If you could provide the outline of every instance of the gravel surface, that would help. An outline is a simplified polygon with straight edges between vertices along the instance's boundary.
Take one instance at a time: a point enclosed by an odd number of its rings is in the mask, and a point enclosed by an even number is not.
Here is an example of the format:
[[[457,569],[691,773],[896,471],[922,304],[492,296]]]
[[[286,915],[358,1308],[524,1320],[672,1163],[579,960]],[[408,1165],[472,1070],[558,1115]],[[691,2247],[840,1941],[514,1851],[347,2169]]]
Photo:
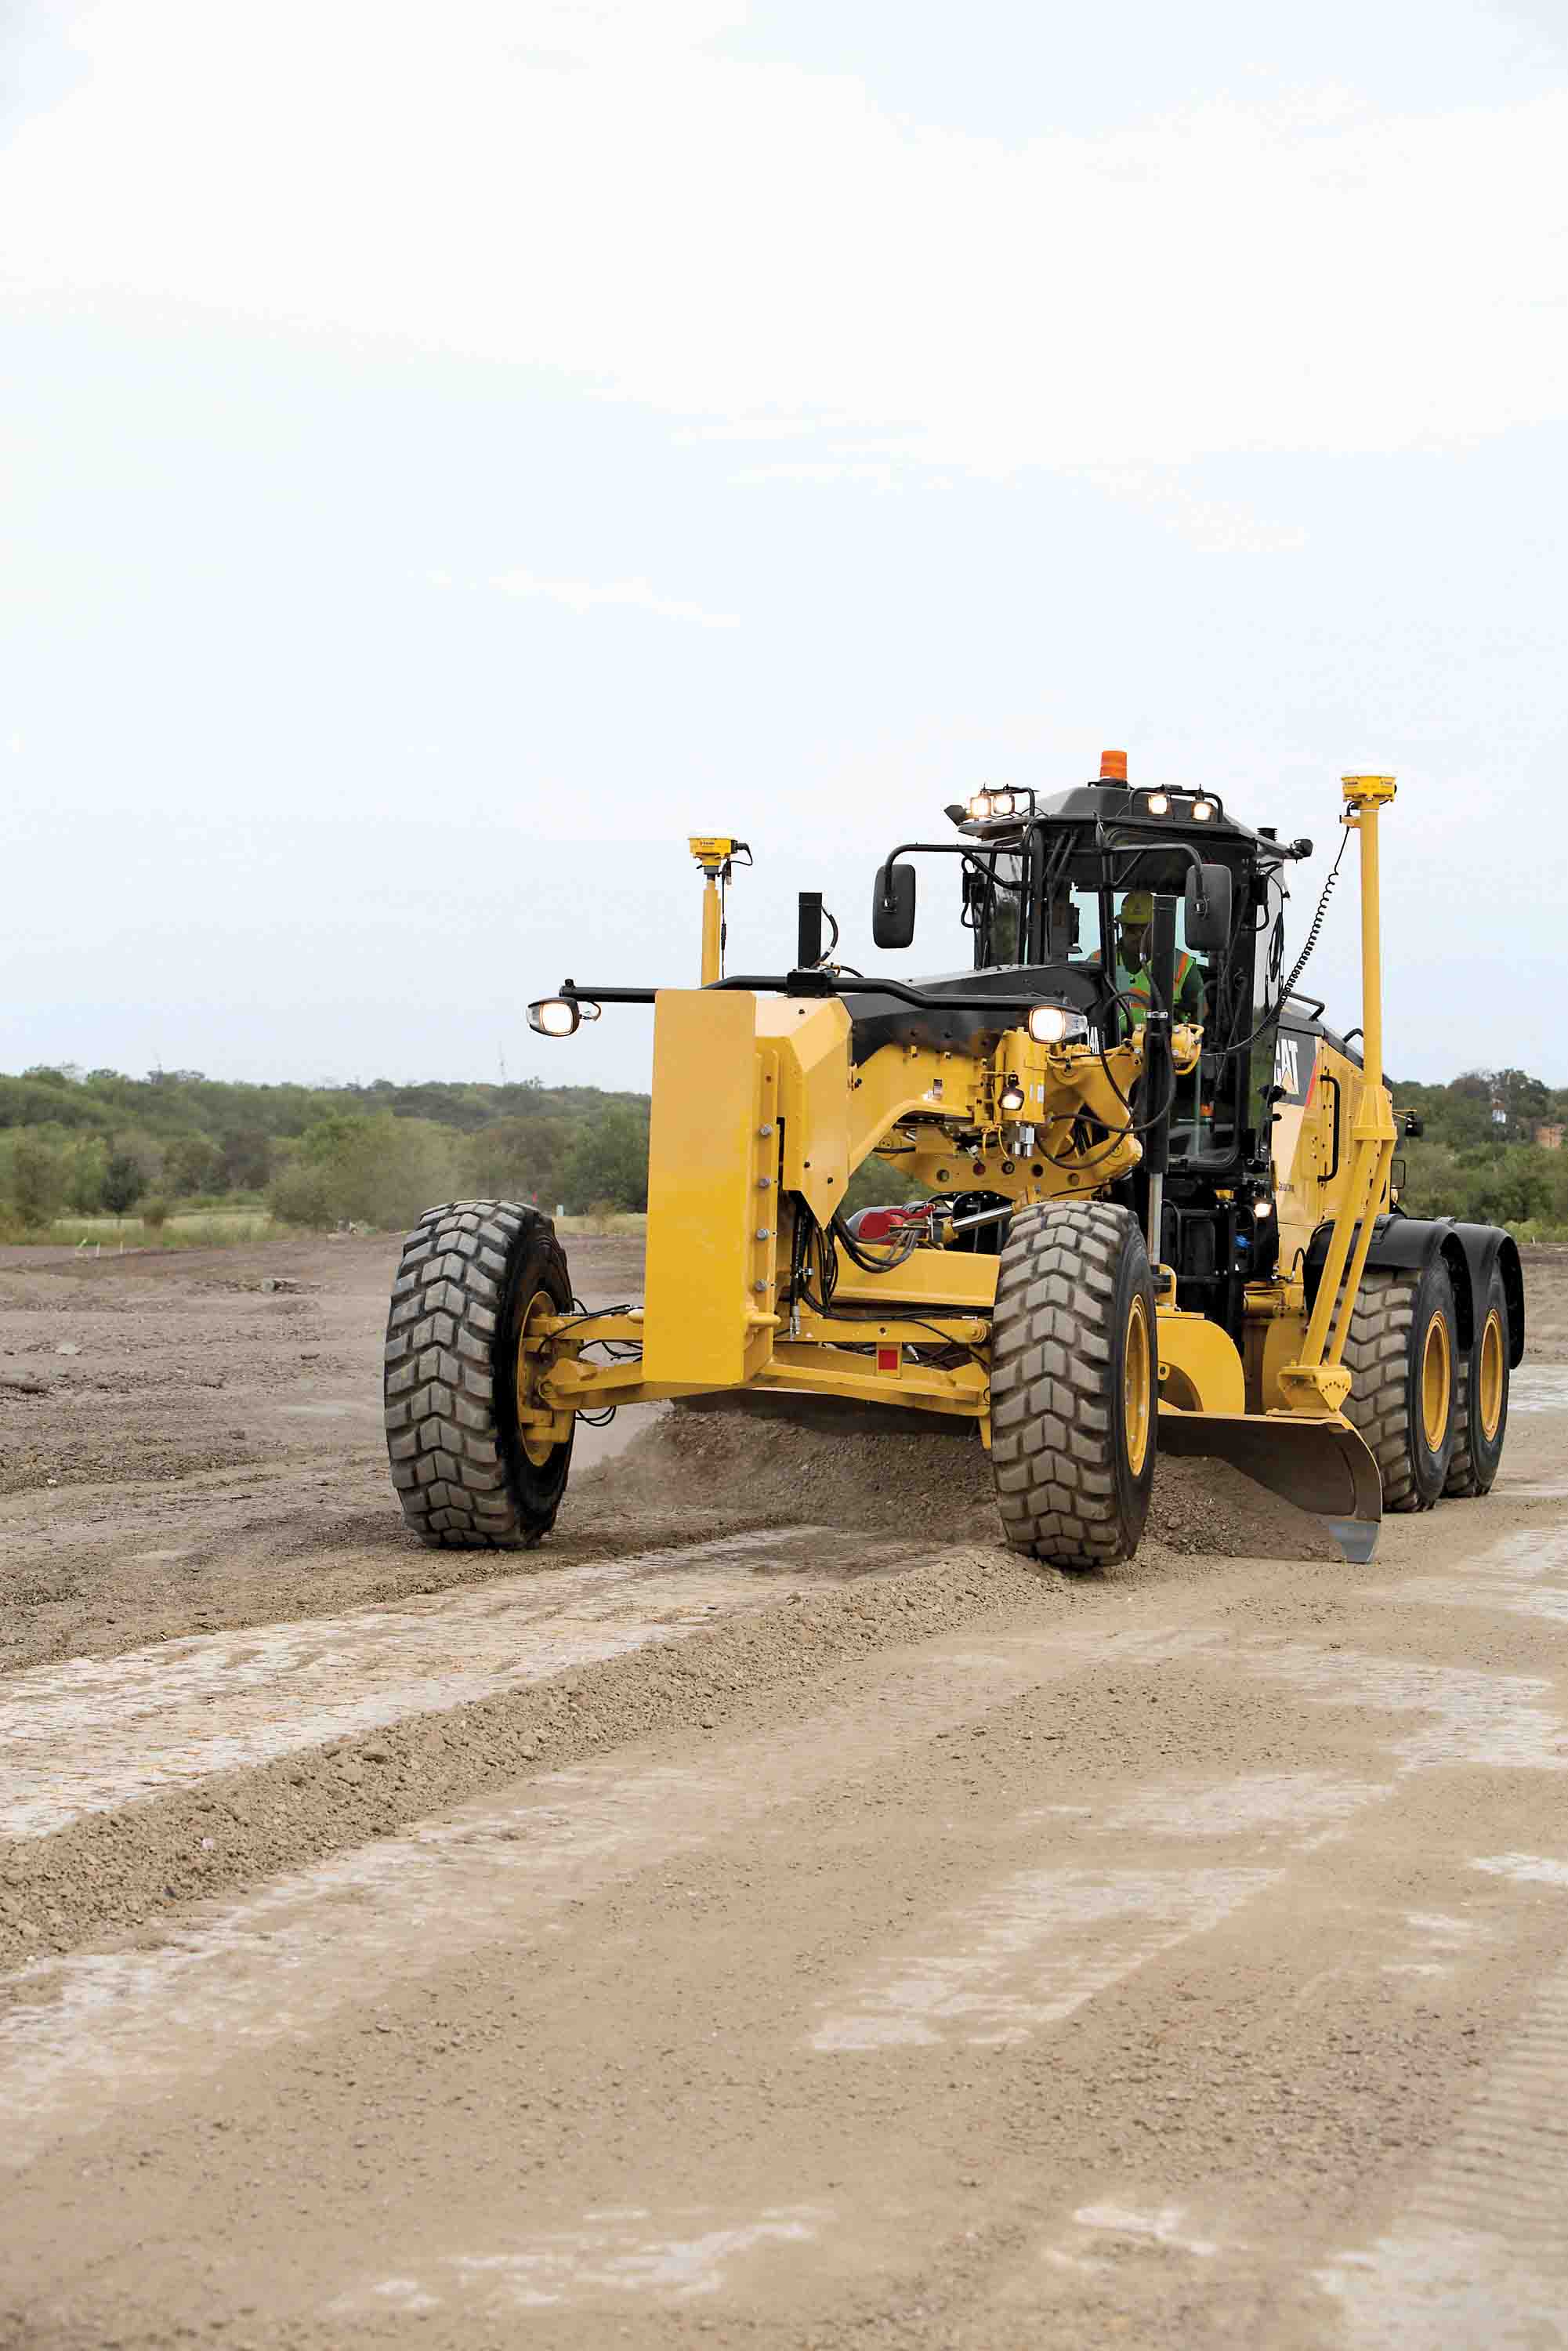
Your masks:
[[[1180,2344],[1434,2350],[1568,2340],[1562,2100],[1567,2082],[1568,1383],[1568,1267],[1543,1252],[1530,1270],[1532,1344],[1498,1492],[1386,1525],[1376,1562],[1348,1570],[1298,1513],[1197,1461],[1163,1465],[1145,1549],[1111,1575],[1061,1577],[1000,1550],[978,1446],[893,1428],[833,1437],[762,1415],[657,1411],[593,1441],[551,1542],[526,1557],[424,1553],[404,1533],[380,1455],[375,1384],[390,1241],[0,1266],[0,1795],[19,1832],[0,1841],[0,2161],[8,2168],[0,2344],[43,2350],[201,2340],[273,2346],[675,2344],[697,2335],[769,2346]],[[596,1301],[636,1294],[634,1249],[573,1249],[577,1288]]]

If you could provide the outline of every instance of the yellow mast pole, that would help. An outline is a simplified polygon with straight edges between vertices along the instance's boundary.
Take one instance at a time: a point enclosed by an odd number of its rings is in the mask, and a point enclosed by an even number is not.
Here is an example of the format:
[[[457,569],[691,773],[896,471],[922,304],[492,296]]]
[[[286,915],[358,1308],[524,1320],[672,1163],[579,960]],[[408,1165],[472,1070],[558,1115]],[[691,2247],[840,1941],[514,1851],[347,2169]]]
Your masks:
[[[1347,821],[1354,823],[1360,833],[1363,970],[1364,1079],[1371,1088],[1381,1089],[1383,1081],[1383,1015],[1381,984],[1380,888],[1378,815],[1381,805],[1395,799],[1396,779],[1391,777],[1356,777],[1341,779],[1353,812]]]
[[[722,926],[720,896],[716,876],[711,871],[705,874],[702,913],[701,983],[705,987],[722,977]]]
[[[731,857],[738,850],[744,852],[747,845],[729,837],[698,836],[688,838],[689,850],[705,878],[702,914],[701,956],[701,985],[707,987],[723,977],[724,914],[723,886],[728,883]]]
[[[1347,809],[1343,822],[1360,835],[1363,993],[1363,1075],[1352,1132],[1354,1156],[1343,1187],[1301,1359],[1281,1370],[1281,1385],[1295,1408],[1312,1412],[1338,1412],[1349,1393],[1352,1380],[1342,1361],[1356,1295],[1372,1240],[1374,1220],[1385,1193],[1396,1134],[1384,1086],[1378,819],[1380,809],[1396,797],[1396,778],[1386,776],[1348,776],[1341,778]]]

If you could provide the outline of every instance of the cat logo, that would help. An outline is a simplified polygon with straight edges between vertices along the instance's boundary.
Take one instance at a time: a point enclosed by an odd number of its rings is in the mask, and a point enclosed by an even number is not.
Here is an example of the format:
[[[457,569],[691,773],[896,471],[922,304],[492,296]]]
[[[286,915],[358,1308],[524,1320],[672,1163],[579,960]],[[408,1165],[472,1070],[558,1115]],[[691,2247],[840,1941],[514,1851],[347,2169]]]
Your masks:
[[[1311,1042],[1299,1036],[1281,1032],[1277,1039],[1274,1083],[1283,1100],[1297,1103],[1304,1102],[1315,1054],[1302,1051],[1303,1043]]]

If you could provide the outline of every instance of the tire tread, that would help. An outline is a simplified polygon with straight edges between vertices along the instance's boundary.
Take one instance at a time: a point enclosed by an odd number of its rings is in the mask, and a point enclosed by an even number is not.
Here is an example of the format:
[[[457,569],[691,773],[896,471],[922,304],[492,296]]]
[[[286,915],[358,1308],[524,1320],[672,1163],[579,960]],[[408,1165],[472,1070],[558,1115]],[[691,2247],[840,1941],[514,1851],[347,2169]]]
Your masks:
[[[499,1435],[494,1351],[502,1282],[512,1253],[529,1238],[541,1243],[570,1296],[566,1259],[549,1219],[517,1204],[489,1200],[444,1204],[428,1210],[405,1241],[392,1289],[384,1353],[385,1416],[392,1479],[409,1527],[433,1548],[525,1549],[538,1542],[548,1528],[529,1524],[510,1488]]]
[[[1127,1210],[1108,1203],[1086,1201],[1025,1210],[1013,1217],[999,1268],[992,1348],[992,1460],[998,1503],[1007,1540],[1015,1550],[1065,1566],[1101,1567],[1130,1554],[1117,1510],[1115,1437],[1107,1388],[1112,1343],[1106,1326],[1116,1289],[1116,1271],[1130,1219]]]

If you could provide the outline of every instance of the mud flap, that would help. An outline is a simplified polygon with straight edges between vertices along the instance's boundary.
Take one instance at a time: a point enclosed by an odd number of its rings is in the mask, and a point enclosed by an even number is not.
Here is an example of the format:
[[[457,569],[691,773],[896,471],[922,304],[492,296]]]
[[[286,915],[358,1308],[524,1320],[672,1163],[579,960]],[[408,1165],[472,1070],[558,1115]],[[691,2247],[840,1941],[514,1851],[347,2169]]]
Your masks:
[[[1366,1562],[1375,1551],[1382,1518],[1382,1482],[1375,1458],[1358,1433],[1342,1420],[1309,1419],[1291,1415],[1228,1416],[1163,1410],[1158,1422],[1158,1447],[1166,1454],[1218,1457],[1301,1510],[1319,1518],[1353,1563]]]

